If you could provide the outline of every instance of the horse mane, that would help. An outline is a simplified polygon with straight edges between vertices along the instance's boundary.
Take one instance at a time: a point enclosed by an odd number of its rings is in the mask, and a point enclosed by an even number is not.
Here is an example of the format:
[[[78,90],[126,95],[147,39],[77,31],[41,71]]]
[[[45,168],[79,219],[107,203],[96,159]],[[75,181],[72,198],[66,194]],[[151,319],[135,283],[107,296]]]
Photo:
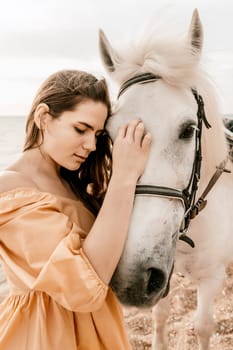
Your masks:
[[[158,33],[158,36],[142,37],[138,43],[132,43],[125,48],[121,49],[121,51],[117,50],[117,54],[120,59],[115,64],[115,71],[111,73],[113,79],[120,84],[136,75],[149,72],[154,74],[160,76],[163,81],[170,85],[182,88],[195,88],[204,99],[206,116],[212,127],[207,131],[203,125],[203,135],[202,139],[204,164],[202,168],[202,178],[210,179],[218,164],[228,156],[228,148],[223,129],[223,120],[219,105],[219,100],[214,83],[204,68],[201,53],[196,51],[190,44],[185,36],[175,37]]]

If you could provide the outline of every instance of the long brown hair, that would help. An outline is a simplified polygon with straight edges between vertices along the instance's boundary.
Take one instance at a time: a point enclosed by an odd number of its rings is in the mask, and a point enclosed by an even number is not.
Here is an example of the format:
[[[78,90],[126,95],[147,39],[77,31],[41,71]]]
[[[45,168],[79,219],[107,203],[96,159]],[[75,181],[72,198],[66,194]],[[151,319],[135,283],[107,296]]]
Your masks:
[[[83,71],[71,70],[64,70],[55,73],[49,77],[41,86],[34,99],[26,124],[26,137],[24,147],[24,151],[39,146],[39,142],[41,135],[43,143],[43,137],[34,120],[34,114],[37,107],[40,103],[45,103],[49,108],[49,113],[53,118],[57,118],[65,111],[73,111],[77,105],[85,100],[90,100],[103,103],[107,106],[108,112],[108,118],[111,114],[111,104],[108,90],[105,79],[98,79],[92,75]],[[75,194],[82,199],[86,206],[96,215],[103,200],[103,199],[109,179],[111,175],[111,140],[106,130],[105,130],[97,137],[96,150],[90,154],[86,161],[82,164],[78,170],[72,171],[65,168],[61,167],[60,172],[61,177],[67,181]]]

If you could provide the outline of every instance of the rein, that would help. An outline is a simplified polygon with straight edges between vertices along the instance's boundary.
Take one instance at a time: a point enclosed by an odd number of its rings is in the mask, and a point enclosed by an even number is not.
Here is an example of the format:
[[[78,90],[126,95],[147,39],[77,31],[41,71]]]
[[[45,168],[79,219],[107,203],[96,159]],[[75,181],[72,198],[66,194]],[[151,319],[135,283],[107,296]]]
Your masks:
[[[196,195],[200,178],[201,165],[202,159],[201,143],[202,127],[203,121],[207,130],[211,127],[206,118],[204,107],[204,103],[202,97],[195,89],[191,89],[193,95],[197,103],[198,107],[197,115],[198,121],[195,143],[195,156],[191,175],[188,186],[182,190],[162,186],[146,185],[137,185],[135,193],[137,195],[142,195],[157,196],[181,200],[185,210],[185,212],[181,227],[179,231],[180,232],[179,239],[184,241],[194,248],[195,244],[191,238],[187,236],[187,232],[191,219],[195,218],[199,213],[207,204],[206,196],[211,190],[223,172],[231,172],[225,169],[228,159],[228,158],[222,161],[213,175],[199,199],[196,202]],[[138,83],[142,84],[156,81],[162,78],[151,73],[143,73],[132,78],[124,82],[121,87],[118,96],[118,98],[131,86]]]

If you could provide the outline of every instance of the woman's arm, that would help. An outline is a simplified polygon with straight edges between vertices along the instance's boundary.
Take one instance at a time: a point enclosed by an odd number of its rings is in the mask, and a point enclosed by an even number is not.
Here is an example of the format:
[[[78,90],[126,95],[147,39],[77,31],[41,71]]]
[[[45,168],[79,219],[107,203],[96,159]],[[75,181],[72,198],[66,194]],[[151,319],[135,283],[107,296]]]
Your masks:
[[[122,126],[119,130],[113,148],[113,172],[105,198],[101,209],[92,228],[84,242],[83,246],[83,250],[98,274],[103,281],[108,284],[116,267],[122,253],[127,235],[133,206],[136,184],[138,179],[143,173],[147,160],[151,142],[151,138],[150,134],[144,135],[144,128],[143,123],[138,120],[134,120],[127,126]]]

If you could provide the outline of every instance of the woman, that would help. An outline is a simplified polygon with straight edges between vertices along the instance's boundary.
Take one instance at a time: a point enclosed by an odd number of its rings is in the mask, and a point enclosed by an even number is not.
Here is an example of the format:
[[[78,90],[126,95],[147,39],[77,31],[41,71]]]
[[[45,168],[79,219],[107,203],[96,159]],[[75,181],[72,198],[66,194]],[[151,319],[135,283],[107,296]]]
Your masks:
[[[144,132],[143,123],[136,119],[128,125],[122,125],[119,129],[112,149],[112,168],[110,154],[111,146],[109,138],[105,130],[105,124],[111,112],[108,91],[104,80],[98,80],[88,73],[77,71],[60,71],[48,78],[37,93],[27,122],[25,148],[19,159],[4,171],[0,178],[0,255],[7,274],[11,292],[9,296],[0,307],[0,350],[11,350],[78,350],[124,350],[131,349],[124,329],[121,309],[116,298],[108,285],[121,255],[126,238],[133,204],[135,188],[138,179],[143,173],[148,156],[152,136]]]

